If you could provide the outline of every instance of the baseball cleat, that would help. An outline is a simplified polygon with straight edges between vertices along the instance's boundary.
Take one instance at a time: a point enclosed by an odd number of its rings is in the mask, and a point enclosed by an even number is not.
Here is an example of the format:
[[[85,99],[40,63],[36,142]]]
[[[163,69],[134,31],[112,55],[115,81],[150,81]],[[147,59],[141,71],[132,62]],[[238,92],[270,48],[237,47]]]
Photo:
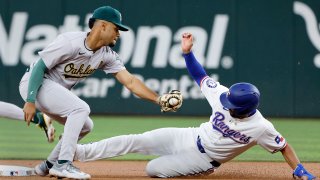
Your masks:
[[[44,130],[46,136],[49,143],[52,143],[54,141],[55,135],[55,129],[52,123],[52,119],[48,116],[45,114],[41,113],[37,113],[36,116],[38,117],[39,121],[39,122],[38,126],[42,129]]]
[[[54,165],[50,162],[46,160],[44,161],[36,166],[35,166],[34,170],[35,168],[35,173],[40,176],[45,176],[49,174],[49,173],[50,167],[51,167]],[[49,168],[48,166],[50,166]]]
[[[49,174],[58,178],[63,178],[80,179],[90,179],[91,177],[90,175],[81,171],[80,170],[80,169],[74,166],[71,161],[68,161],[68,162],[61,164],[60,165],[57,161],[49,171]]]

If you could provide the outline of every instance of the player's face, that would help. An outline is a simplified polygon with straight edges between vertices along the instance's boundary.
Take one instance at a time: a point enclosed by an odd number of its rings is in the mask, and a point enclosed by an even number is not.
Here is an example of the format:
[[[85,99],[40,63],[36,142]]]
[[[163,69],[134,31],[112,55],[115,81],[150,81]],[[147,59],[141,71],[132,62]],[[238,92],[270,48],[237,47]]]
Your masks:
[[[242,119],[248,117],[248,114],[242,115],[241,116],[236,114],[235,110],[231,109],[229,109],[229,112],[232,117]]]
[[[236,116],[235,115],[235,113],[233,109],[229,109],[229,112],[232,117]]]
[[[104,41],[106,46],[110,46],[113,47],[116,43],[116,42],[120,36],[119,29],[115,24],[108,22],[103,22],[101,37]]]

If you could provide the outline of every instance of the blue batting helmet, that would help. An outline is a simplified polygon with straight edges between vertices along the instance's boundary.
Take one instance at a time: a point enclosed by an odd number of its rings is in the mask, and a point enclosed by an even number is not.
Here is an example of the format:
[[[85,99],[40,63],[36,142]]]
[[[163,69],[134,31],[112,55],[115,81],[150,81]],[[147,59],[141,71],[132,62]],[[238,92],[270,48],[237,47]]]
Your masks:
[[[254,113],[259,104],[259,100],[260,94],[259,90],[253,85],[249,83],[248,83],[240,82],[242,83],[237,83],[233,85],[229,88],[229,91],[225,92],[220,95],[220,100],[223,106],[234,111],[236,115],[244,115]]]

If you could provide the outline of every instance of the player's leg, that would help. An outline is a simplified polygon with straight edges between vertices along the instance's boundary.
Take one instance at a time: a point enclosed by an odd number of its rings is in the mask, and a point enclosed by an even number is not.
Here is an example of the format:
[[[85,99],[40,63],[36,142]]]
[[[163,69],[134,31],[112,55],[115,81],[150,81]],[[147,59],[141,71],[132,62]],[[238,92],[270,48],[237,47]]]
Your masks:
[[[35,170],[36,174],[41,176],[45,176],[49,174],[49,171],[56,162],[58,159],[61,147],[61,142],[60,138],[58,142],[56,145],[49,155],[46,160],[45,160],[39,164],[35,166]],[[66,118],[63,118],[59,116],[47,113],[47,115],[54,119],[59,123],[64,125]]]
[[[196,145],[198,130],[197,128],[162,128],[146,132],[142,134],[117,136],[93,143],[78,145],[75,157],[76,160],[83,161],[89,161],[118,156],[130,153],[135,153],[157,155],[162,156],[150,162],[149,162],[146,168],[147,174],[152,177],[170,177],[203,174],[213,172],[214,166],[209,162],[213,161],[205,154],[200,153]]]
[[[45,115],[40,112],[37,112],[34,118],[31,122],[35,124],[43,130],[44,130],[45,134],[47,138],[48,142],[53,142],[54,138],[54,134],[55,130],[52,124],[52,120],[47,118]],[[23,109],[13,104],[1,101],[0,102],[0,117],[4,117],[16,120],[24,121],[24,114]]]
[[[45,79],[38,93],[37,98],[36,105],[38,109],[47,114],[51,117],[55,118],[59,123],[64,124],[64,134],[62,138],[61,150],[59,154],[59,159],[64,160],[73,161],[73,156],[80,133],[83,128],[86,121],[93,123],[89,117],[90,109],[88,105],[82,100],[70,91],[58,84],[50,80]]]
[[[60,147],[60,152],[58,157],[58,161],[56,161],[54,165],[49,171],[50,174],[59,177],[65,177],[79,179],[85,179],[90,178],[90,175],[83,172],[82,172],[72,164],[73,160],[73,155],[71,160],[67,160],[69,161],[60,163],[59,160],[64,159],[66,158],[60,158],[64,156],[63,155],[68,155],[64,157],[70,157],[70,155],[65,152],[63,153],[64,147],[63,148],[64,138],[67,137],[67,133],[64,133],[61,138],[61,143],[59,142]],[[78,139],[79,140],[81,139],[92,130],[93,126],[93,123],[89,116],[86,122],[80,132]],[[52,157],[54,153],[51,153],[50,157],[48,157],[52,159],[55,157]],[[68,123],[68,122],[69,121],[65,122]],[[58,147],[57,150],[59,150]],[[67,169],[67,171],[64,170]]]
[[[97,142],[86,144],[78,145],[75,156],[75,160],[84,161],[90,161],[118,156],[130,153],[135,153],[155,155],[162,155],[173,154],[178,153],[193,146],[196,142],[197,128],[162,128],[142,133],[144,134],[125,135],[114,137],[108,138]]]
[[[88,118],[83,127],[81,131],[79,136],[78,141],[80,140],[92,130],[94,125],[92,119]],[[61,142],[59,138],[59,141],[57,145],[56,145],[54,149],[48,157],[48,160],[51,162],[56,162],[58,160],[60,152],[61,146]],[[60,118],[59,123],[64,124],[66,121],[66,119]],[[61,139],[63,136],[64,135],[61,135]],[[58,117],[57,119],[59,119]]]
[[[7,102],[0,101],[0,117],[2,117],[11,118],[9,119],[24,121],[24,114],[23,109],[11,103],[7,103]],[[41,120],[41,119],[36,116],[35,116],[33,121],[31,121],[32,123],[39,124]]]
[[[36,105],[38,109],[46,113],[53,114],[63,118],[66,117],[66,119],[63,138],[61,140],[61,147],[58,160],[59,163],[55,163],[53,167],[49,170],[51,171],[55,166],[59,167],[61,174],[52,174],[57,176],[73,178],[87,178],[88,175],[73,167],[72,162],[78,139],[82,128],[89,117],[90,109],[88,105],[78,97],[70,91],[58,84],[48,79],[44,79],[43,83],[38,93],[37,98]],[[21,94],[24,99],[26,98],[27,86],[21,86],[22,82],[20,84],[20,90]]]
[[[36,174],[40,175],[41,176],[45,176],[49,174],[49,171],[56,162],[58,159],[60,152],[62,142],[59,138],[59,141],[55,147],[51,152],[47,159],[36,166],[35,169]],[[78,140],[82,139],[85,135],[89,133],[93,128],[93,121],[89,118],[86,122],[81,132]],[[57,117],[53,115],[50,116],[55,117],[59,123],[64,124],[66,120],[67,119]]]
[[[183,152],[176,154],[162,156],[151,161],[147,164],[146,169],[146,173],[151,177],[157,177],[166,178],[182,176],[206,175],[211,173],[218,167],[214,167],[210,162],[213,161],[205,154],[200,153],[197,148],[190,148]]]
[[[13,104],[1,101],[0,102],[0,117],[4,117],[16,120],[19,120],[24,121],[24,114],[23,110],[19,107]]]

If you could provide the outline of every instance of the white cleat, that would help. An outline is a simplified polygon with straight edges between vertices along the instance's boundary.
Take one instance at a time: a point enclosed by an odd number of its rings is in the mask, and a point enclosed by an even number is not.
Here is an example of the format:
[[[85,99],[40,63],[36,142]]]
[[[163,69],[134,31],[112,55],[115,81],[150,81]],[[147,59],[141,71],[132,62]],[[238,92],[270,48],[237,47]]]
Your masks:
[[[55,135],[55,129],[52,123],[52,119],[48,116],[45,114],[41,113],[37,113],[36,115],[39,120],[39,122],[38,126],[42,129],[43,129],[46,135],[48,142],[51,143],[54,141]]]
[[[81,179],[90,179],[91,177],[90,175],[81,171],[80,170],[80,169],[74,166],[71,161],[68,161],[68,162],[61,164],[60,164],[56,162],[53,167],[49,170],[49,174],[58,178],[64,178]]]
[[[40,176],[45,176],[49,174],[49,169],[50,169],[47,164],[47,163],[51,164],[49,161],[48,163],[46,159],[45,161],[43,161],[39,164],[36,166],[35,167],[35,173]]]

